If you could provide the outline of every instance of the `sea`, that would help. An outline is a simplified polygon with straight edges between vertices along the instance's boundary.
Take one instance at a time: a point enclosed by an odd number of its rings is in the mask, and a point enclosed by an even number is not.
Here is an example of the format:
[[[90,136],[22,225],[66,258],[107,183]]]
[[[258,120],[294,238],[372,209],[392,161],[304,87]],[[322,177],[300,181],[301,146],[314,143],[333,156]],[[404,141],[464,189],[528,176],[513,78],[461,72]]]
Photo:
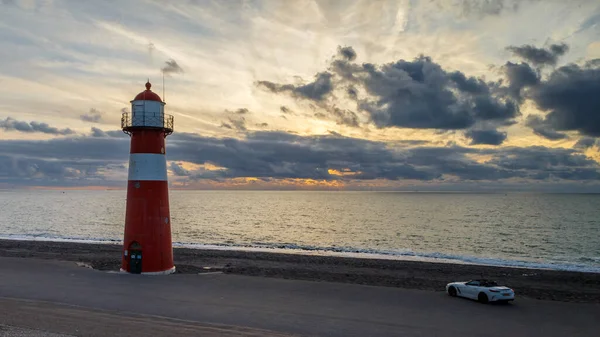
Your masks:
[[[199,191],[171,190],[169,195],[173,242],[175,247],[284,252],[298,254],[321,255],[425,261],[578,271],[600,273],[600,194],[470,193],[335,191]],[[126,190],[1,190],[0,195],[0,239],[102,243],[113,244],[122,242],[126,200]]]

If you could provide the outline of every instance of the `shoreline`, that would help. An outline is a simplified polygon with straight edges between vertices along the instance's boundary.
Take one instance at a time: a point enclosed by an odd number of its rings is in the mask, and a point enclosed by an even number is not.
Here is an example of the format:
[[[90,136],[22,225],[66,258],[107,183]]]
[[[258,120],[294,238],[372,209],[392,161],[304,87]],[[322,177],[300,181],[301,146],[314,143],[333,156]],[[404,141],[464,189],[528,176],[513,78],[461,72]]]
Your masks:
[[[300,255],[346,258],[353,258],[370,260],[413,261],[427,263],[440,263],[466,265],[486,266],[534,270],[551,270],[600,274],[600,267],[566,262],[560,263],[506,259],[463,255],[456,255],[441,253],[385,251],[339,247],[324,247],[288,245],[279,245],[265,246],[257,245],[209,244],[173,242],[173,249],[183,248],[188,249],[266,253]],[[109,245],[122,245],[122,241],[114,239],[59,238],[30,236],[10,235],[8,236],[0,236],[0,241],[21,241],[67,243]]]
[[[446,284],[453,281],[464,281],[475,278],[484,278],[493,279],[514,289],[517,294],[517,301],[520,296],[536,299],[575,302],[600,303],[600,273],[537,269],[522,267],[507,267],[462,263],[418,261],[322,255],[307,255],[295,253],[252,251],[229,249],[209,249],[174,247],[174,261],[178,274],[193,274],[214,271],[242,275],[346,283],[437,291],[443,291]],[[79,262],[85,263],[98,270],[109,271],[118,271],[120,266],[121,246],[117,243],[86,243],[28,240],[0,239],[0,256],[7,257],[33,258]]]

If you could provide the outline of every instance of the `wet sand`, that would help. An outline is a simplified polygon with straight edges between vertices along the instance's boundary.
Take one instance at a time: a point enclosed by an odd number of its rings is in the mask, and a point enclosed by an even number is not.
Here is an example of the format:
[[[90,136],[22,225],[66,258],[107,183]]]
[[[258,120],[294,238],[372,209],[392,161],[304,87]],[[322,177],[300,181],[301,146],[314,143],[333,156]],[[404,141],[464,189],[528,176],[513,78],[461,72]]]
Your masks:
[[[589,273],[460,264],[354,258],[273,253],[180,248],[174,248],[174,258],[178,274],[194,274],[215,271],[231,274],[303,280],[336,282],[435,291],[444,291],[445,283],[476,278],[493,279],[514,289],[518,297],[569,302],[600,303],[600,273]],[[118,270],[120,266],[121,245],[32,241],[0,240],[0,256],[45,259],[81,262],[99,270]]]

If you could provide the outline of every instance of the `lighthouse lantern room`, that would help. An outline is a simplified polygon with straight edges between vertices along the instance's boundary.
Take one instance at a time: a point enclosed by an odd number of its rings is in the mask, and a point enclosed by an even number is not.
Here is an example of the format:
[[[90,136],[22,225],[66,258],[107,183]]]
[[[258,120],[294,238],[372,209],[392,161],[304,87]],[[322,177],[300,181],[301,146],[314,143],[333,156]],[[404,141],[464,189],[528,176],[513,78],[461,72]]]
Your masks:
[[[121,271],[138,274],[169,274],[174,272],[171,233],[171,223],[169,203],[165,140],[173,131],[173,116],[164,114],[165,104],[157,94],[151,91],[151,85],[148,80],[145,90],[138,94],[131,102],[131,113],[122,113],[121,129],[131,137],[124,236]]]

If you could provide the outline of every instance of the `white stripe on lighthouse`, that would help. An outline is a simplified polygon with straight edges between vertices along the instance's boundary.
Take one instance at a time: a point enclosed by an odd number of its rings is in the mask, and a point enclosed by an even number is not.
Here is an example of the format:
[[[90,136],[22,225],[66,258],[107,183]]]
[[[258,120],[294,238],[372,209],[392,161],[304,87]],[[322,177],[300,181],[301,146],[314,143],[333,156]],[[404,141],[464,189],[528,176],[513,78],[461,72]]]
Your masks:
[[[167,171],[165,154],[132,153],[130,156],[128,176],[128,180],[133,181],[167,181]]]

